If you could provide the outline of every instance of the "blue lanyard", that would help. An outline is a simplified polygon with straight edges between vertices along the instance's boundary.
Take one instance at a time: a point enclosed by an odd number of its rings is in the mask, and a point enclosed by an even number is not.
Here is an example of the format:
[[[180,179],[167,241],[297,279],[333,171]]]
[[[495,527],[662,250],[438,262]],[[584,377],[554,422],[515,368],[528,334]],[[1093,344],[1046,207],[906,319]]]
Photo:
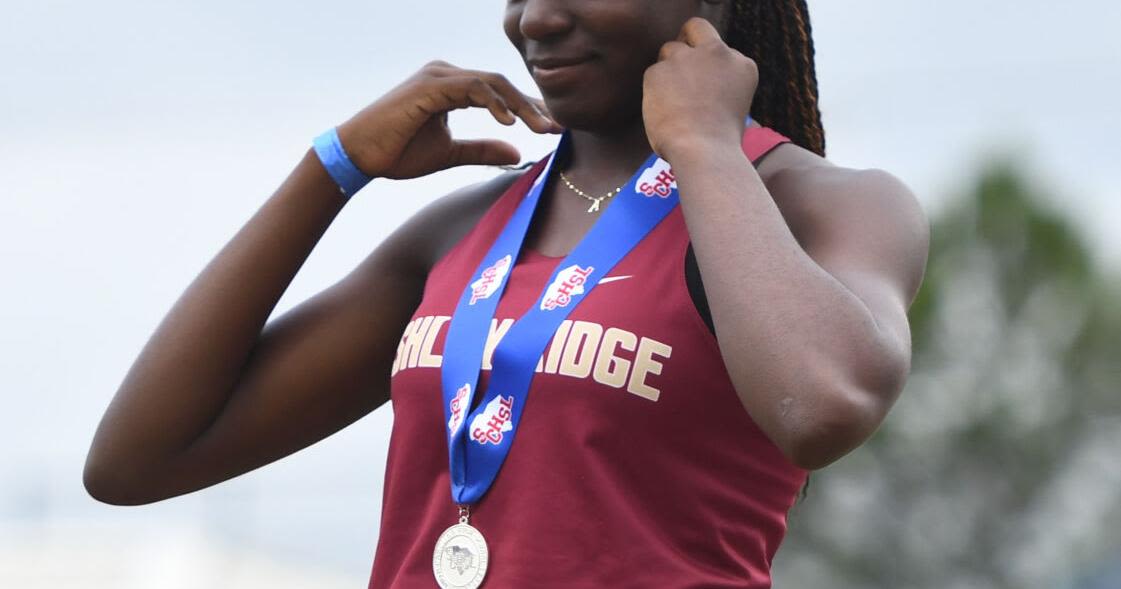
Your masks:
[[[442,394],[446,421],[452,498],[458,504],[474,504],[488,491],[511,447],[520,422],[538,360],[561,323],[607,272],[645,237],[678,203],[678,190],[669,163],[652,153],[572,252],[558,264],[537,302],[510,327],[493,352],[490,379],[481,404],[470,414],[491,321],[521,247],[544,185],[559,153],[568,147],[571,133],[565,132],[544,168],[492,246],[462,294],[448,328],[442,363]]]

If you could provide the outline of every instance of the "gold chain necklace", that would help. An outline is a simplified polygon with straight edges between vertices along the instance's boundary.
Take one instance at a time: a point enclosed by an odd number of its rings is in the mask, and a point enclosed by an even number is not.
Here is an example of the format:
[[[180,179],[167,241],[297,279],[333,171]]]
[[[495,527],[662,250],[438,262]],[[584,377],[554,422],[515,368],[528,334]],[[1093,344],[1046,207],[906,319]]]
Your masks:
[[[602,196],[596,197],[590,195],[584,192],[572,184],[564,174],[564,173],[558,170],[559,175],[561,179],[567,187],[581,196],[593,203],[586,212],[591,213],[599,210],[601,202],[605,199],[613,196],[621,191],[623,187],[623,185],[610,192]]]

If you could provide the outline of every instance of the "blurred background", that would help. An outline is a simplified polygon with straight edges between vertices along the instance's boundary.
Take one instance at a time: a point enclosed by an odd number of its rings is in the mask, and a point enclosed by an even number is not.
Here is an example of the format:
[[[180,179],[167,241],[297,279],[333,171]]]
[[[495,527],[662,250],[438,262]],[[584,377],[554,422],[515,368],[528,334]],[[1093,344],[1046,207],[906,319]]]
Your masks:
[[[282,181],[320,131],[341,122],[432,59],[504,73],[528,93],[538,93],[500,28],[504,3],[261,2],[153,2],[44,0],[5,3],[0,29],[0,363],[0,588],[365,587],[378,534],[381,486],[391,413],[388,406],[303,452],[203,491],[142,507],[114,507],[93,501],[82,488],[81,470],[96,424],[137,353],[182,290]],[[1121,42],[1121,3],[1108,0],[967,2],[810,1],[829,158],[841,166],[886,169],[906,181],[921,198],[933,225],[932,252],[924,288],[913,308],[914,368],[908,387],[882,428],[865,446],[813,476],[808,496],[791,511],[791,532],[775,559],[776,588],[1121,589],[1121,325]],[[377,181],[346,206],[275,309],[281,313],[347,274],[390,231],[425,203],[461,185],[490,177],[497,171],[472,166],[405,182]],[[551,150],[553,139],[496,124],[483,113],[453,113],[452,128],[463,136],[497,136],[514,142],[529,161]]]

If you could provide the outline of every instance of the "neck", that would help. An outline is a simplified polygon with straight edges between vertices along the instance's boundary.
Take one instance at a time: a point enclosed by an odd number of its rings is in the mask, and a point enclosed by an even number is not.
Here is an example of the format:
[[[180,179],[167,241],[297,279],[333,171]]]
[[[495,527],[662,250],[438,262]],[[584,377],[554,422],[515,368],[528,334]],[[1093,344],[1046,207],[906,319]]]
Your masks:
[[[651,153],[651,148],[647,138],[642,118],[638,116],[636,121],[607,130],[570,130],[571,135],[568,156],[562,168],[569,177],[582,180],[591,188],[609,185],[603,192],[626,182]]]

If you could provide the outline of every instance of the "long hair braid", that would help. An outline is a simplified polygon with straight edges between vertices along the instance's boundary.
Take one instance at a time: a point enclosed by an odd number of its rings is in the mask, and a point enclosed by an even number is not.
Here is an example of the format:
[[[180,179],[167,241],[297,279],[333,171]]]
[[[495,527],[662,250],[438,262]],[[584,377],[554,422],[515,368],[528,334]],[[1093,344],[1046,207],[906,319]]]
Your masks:
[[[825,157],[825,140],[818,103],[818,89],[814,58],[815,53],[808,9],[806,0],[731,0],[725,43],[756,61],[760,78],[751,109],[752,118],[788,137],[796,144],[821,156]]]

